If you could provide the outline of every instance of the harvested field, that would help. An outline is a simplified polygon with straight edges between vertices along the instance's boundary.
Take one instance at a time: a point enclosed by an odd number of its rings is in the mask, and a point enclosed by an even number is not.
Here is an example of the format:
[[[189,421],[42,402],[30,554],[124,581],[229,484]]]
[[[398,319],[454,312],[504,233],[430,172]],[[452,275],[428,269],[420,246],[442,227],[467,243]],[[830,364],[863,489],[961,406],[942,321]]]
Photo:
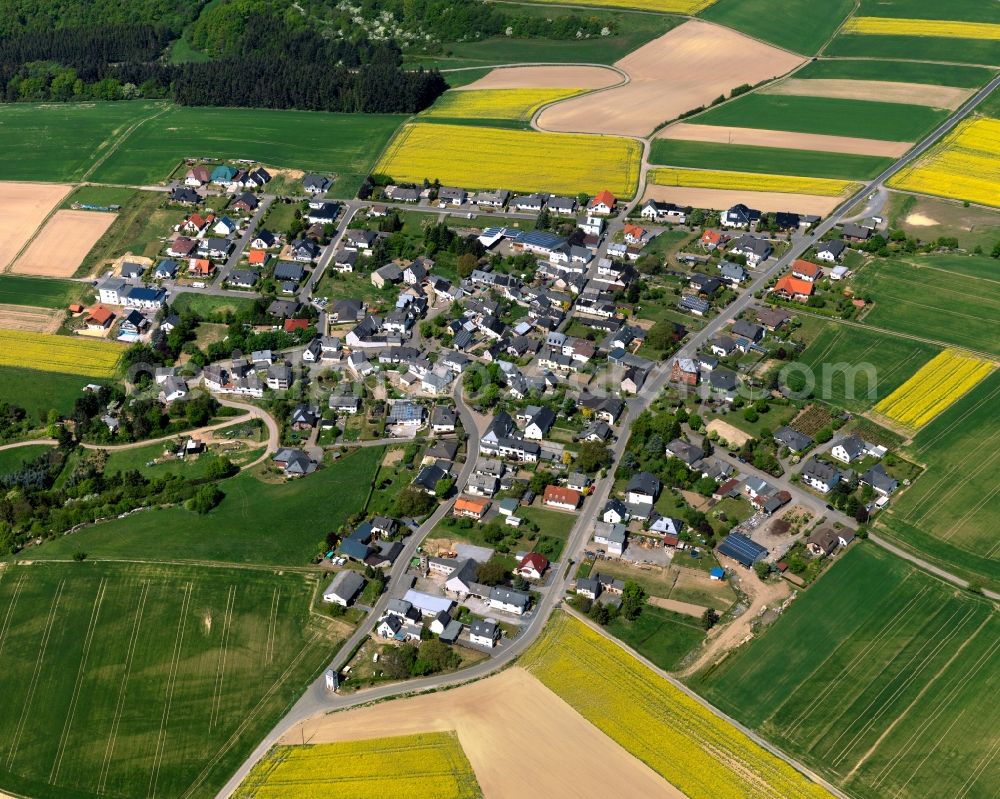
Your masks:
[[[51,334],[55,333],[59,328],[61,321],[61,316],[49,309],[18,305],[0,304],[0,329],[4,329]]]
[[[733,445],[741,447],[748,441],[753,440],[752,436],[730,424],[720,419],[714,419],[707,424],[706,428],[710,433],[715,432],[723,440]]]
[[[730,30],[692,19],[623,58],[614,65],[629,73],[630,83],[592,96],[574,98],[547,108],[538,118],[539,127],[552,131],[606,133],[645,137],[659,124],[692,109],[709,103],[718,96],[743,83],[755,83],[782,75],[802,63],[802,58]],[[739,62],[733,61],[732,52],[740,52]]]
[[[481,78],[464,86],[456,87],[455,91],[491,89],[541,88],[554,88],[597,89],[615,85],[623,79],[616,71],[604,67],[586,66],[553,66],[525,66],[496,68]]]
[[[972,90],[945,86],[932,86],[927,84],[880,81],[833,79],[797,79],[793,78],[764,89],[765,94],[810,96],[865,100],[875,98],[882,102],[923,105],[954,110],[970,95]]]
[[[118,214],[87,211],[60,210],[56,212],[11,268],[12,272],[53,277],[68,277],[73,275],[86,256],[115,220]]]
[[[0,271],[5,270],[13,257],[18,253],[47,215],[69,192],[72,187],[64,184],[35,184],[0,182]]]
[[[524,669],[514,667],[483,680],[446,691],[407,698],[314,718],[287,733],[279,743],[296,744],[304,735],[312,744],[455,730],[486,798],[496,799],[523,794],[525,774],[532,774],[532,796],[573,796],[582,799],[603,799],[610,794],[681,798],[685,796],[590,723]],[[520,736],[509,734],[513,729],[523,730],[536,745],[525,747]]]
[[[682,122],[678,122],[663,130],[656,138],[662,138],[717,143],[795,149],[814,150],[824,152],[878,156],[882,157],[899,158],[912,146],[913,142],[897,142],[863,138],[767,130],[742,127],[704,125]]]
[[[757,208],[771,208],[800,213],[826,215],[840,204],[844,198],[772,192],[753,192],[733,190],[707,189],[663,186],[649,184],[642,200],[654,199],[698,208],[722,210],[740,202],[750,204]]]

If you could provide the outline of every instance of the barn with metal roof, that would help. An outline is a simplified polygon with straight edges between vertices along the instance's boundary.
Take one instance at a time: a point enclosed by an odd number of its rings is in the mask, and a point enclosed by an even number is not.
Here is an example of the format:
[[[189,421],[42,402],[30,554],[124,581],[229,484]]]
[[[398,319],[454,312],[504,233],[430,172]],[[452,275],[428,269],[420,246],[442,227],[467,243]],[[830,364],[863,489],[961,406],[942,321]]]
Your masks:
[[[732,558],[745,566],[750,567],[755,562],[767,556],[768,550],[742,534],[732,533],[718,546],[719,553]]]

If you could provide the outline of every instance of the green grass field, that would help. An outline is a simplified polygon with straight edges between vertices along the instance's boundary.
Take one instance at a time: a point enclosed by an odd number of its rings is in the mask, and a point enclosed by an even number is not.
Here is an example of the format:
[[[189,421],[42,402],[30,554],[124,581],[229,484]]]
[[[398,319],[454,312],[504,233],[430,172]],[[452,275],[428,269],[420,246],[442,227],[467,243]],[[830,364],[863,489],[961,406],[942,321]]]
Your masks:
[[[995,757],[1000,705],[987,699],[1000,691],[1000,619],[987,602],[949,586],[872,545],[859,544],[790,607],[770,629],[726,659],[720,667],[698,676],[691,685],[720,709],[753,728],[860,799],[922,799],[939,796],[985,799],[994,795],[1000,769]]]
[[[150,466],[148,464],[164,455],[166,445],[161,442],[141,447],[115,451],[110,451],[105,468],[105,474],[109,475],[117,472],[136,471],[150,478],[163,477],[169,474],[181,475],[190,479],[198,479],[206,476],[209,465],[216,459],[210,454],[184,460],[170,460]],[[229,458],[235,462],[246,462],[247,454],[251,452],[258,456],[264,450],[262,446],[249,450],[242,450]]]
[[[789,50],[807,55],[815,55],[853,9],[852,0],[827,0],[819,4],[813,0],[785,0],[779,4],[771,0],[719,0],[699,15],[705,19],[730,27]]]
[[[131,189],[111,186],[84,185],[79,186],[70,193],[61,204],[60,208],[69,208],[75,203],[103,206],[118,205],[126,205],[134,200],[135,191]]]
[[[664,670],[673,670],[690,651],[699,645],[706,636],[697,619],[647,604],[638,619],[630,622],[619,616],[606,626],[609,632]]]
[[[816,381],[815,397],[856,412],[868,409],[878,400],[887,396],[939,352],[939,348],[920,342],[832,322],[825,324],[799,357],[799,362],[809,367]],[[871,386],[867,370],[862,364],[871,364],[876,383]]]
[[[198,515],[179,507],[141,513],[93,526],[67,537],[56,539],[32,553],[34,558],[63,559],[82,549],[95,557],[142,557],[160,560],[188,560],[302,566],[321,548],[325,534],[362,509],[383,451],[380,447],[363,448],[310,476],[292,482],[276,484],[264,483],[246,472],[220,484],[226,498],[210,514]]]
[[[980,351],[1000,354],[1000,339],[997,335],[997,319],[1000,314],[1000,281],[997,277],[996,261],[986,257],[952,256],[943,255],[914,258],[908,261],[879,260],[862,269],[855,279],[855,287],[859,294],[872,297],[876,304],[864,318],[865,323],[906,334],[921,336]]]
[[[919,53],[920,60],[931,61],[956,62],[962,64],[987,65],[1000,65],[1000,45],[999,41],[933,37],[842,34],[836,37],[824,51],[823,55],[852,58],[908,59]]]
[[[978,246],[989,252],[995,243],[1000,240],[1000,216],[994,211],[976,207],[964,207],[962,203],[936,198],[891,192],[890,202],[885,212],[891,229],[902,229],[908,234],[922,241],[933,241],[940,237],[956,237],[963,248],[971,250]],[[908,221],[911,215],[920,215],[922,224],[914,224]],[[928,219],[936,223],[932,225],[927,224]]]
[[[560,9],[550,5],[540,6],[518,5],[517,14],[531,14],[552,18],[573,14],[598,15],[615,23],[615,33],[606,37],[576,40],[529,39],[500,37],[474,42],[448,43],[445,55],[413,62],[444,69],[463,68],[516,63],[581,63],[612,64],[629,53],[684,22],[683,18],[651,13],[642,14],[604,9]],[[445,73],[446,80],[453,86],[452,77],[463,73]]]
[[[880,519],[879,529],[900,543],[976,582],[984,582],[995,588],[1000,587],[1000,539],[995,521],[1000,517],[1000,499],[995,471],[1000,467],[1000,418],[996,411],[1000,396],[1000,372],[995,372],[920,431],[906,450],[906,457],[926,465],[925,472],[900,496],[894,500],[888,513]]]
[[[207,320],[219,314],[235,313],[241,310],[251,308],[256,299],[252,297],[222,296],[215,296],[191,292],[187,292],[177,295],[171,305],[175,312],[179,313],[188,310],[194,311]]]
[[[0,401],[25,408],[32,420],[44,422],[49,410],[55,408],[60,414],[67,415],[72,413],[76,399],[82,395],[82,389],[89,383],[98,383],[107,382],[64,373],[48,372],[4,366],[0,366]]]
[[[97,159],[108,151],[127,131],[130,126],[152,115],[164,107],[162,103],[138,102],[108,102],[104,103],[61,103],[45,104],[11,103],[0,106],[0,132],[4,145],[4,180],[79,181]]]
[[[12,449],[0,450],[0,476],[17,472],[26,464],[36,459],[43,454],[52,451],[52,447],[42,444],[40,445],[29,445]]]
[[[791,149],[735,145],[667,139],[655,139],[651,146],[650,163],[683,167],[716,169],[822,178],[863,179],[875,177],[893,163],[893,159],[876,157]]]
[[[1000,23],[1000,5],[980,2],[982,0],[949,0],[946,4],[935,0],[861,0],[857,16],[874,16],[900,18],[955,20]]]
[[[818,97],[769,95],[753,93],[697,116],[694,121],[700,124],[746,127],[807,133],[858,137],[894,141],[916,141],[947,117],[949,112],[922,106]]]
[[[825,59],[809,63],[795,74],[795,78],[822,79],[889,80],[900,82],[975,88],[987,83],[994,75],[991,70],[970,66],[913,62],[898,60],[856,59]]]
[[[0,632],[0,691],[0,786],[37,799],[79,799],[100,796],[210,799],[322,667],[334,645],[329,629],[310,614],[316,578],[265,571],[151,565],[71,562],[7,567],[0,575],[0,606],[3,610]]]
[[[65,310],[68,304],[80,301],[85,294],[89,299],[93,296],[89,286],[74,281],[7,274],[0,274],[0,304],[9,304],[31,306]]]
[[[250,109],[173,107],[163,115],[140,128],[94,172],[93,180],[97,182],[139,184],[149,184],[165,179],[183,158],[207,156],[227,159],[236,158],[255,159],[275,167],[288,167],[338,173],[332,193],[342,197],[353,196],[383,147],[403,119],[397,115],[334,114],[317,112]]]

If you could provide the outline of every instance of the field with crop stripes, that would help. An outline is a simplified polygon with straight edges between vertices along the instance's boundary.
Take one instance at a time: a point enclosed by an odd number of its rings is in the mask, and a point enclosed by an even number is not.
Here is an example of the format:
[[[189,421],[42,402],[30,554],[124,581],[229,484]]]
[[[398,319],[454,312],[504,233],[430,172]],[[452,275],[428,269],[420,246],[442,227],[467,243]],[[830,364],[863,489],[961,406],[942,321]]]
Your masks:
[[[39,799],[84,799],[95,796],[209,799],[322,666],[334,643],[309,614],[316,578],[295,574],[199,567],[105,563],[88,561],[9,566],[0,573],[0,776],[0,788]],[[156,550],[152,539],[145,553]]]
[[[605,188],[619,197],[632,197],[637,189],[641,152],[638,142],[618,137],[549,133],[457,125],[417,123],[406,125],[391,142],[373,171],[401,182],[421,182],[425,178],[470,189],[502,188],[519,191],[544,191],[574,195],[580,192],[593,194]]]
[[[843,25],[842,32],[850,34],[873,35],[893,35],[974,39],[1000,40],[1000,24],[980,22],[891,18],[885,17],[852,17]]]
[[[863,542],[853,547],[764,633],[692,682],[709,700],[809,764],[859,799],[924,799],[943,796],[976,799],[993,798],[1000,773],[1000,704],[983,700],[1000,692],[1000,619],[989,603],[944,583],[884,551]]]
[[[845,196],[860,185],[849,181],[824,178],[814,178],[783,175],[750,173],[719,170],[703,170],[661,168],[651,171],[651,181],[658,185],[697,188],[738,190],[805,194],[823,196]]]
[[[712,5],[717,0],[528,0],[528,2],[536,2],[548,5],[566,4],[576,6],[592,6],[641,10],[665,13],[694,15]]]
[[[905,457],[925,465],[925,470],[907,490],[893,500],[888,513],[879,520],[879,532],[916,551],[923,557],[971,580],[1000,591],[1000,541],[996,521],[1000,516],[1000,484],[996,476],[1000,466],[1000,415],[995,411],[1000,403],[1000,370],[994,372],[919,431],[904,453]]]
[[[523,656],[521,663],[548,687],[618,743],[692,799],[828,799],[829,793],[765,750],[597,632],[564,613],[554,614],[540,640]]]
[[[49,335],[9,330],[0,330],[0,366],[28,366],[33,369],[99,378],[107,377],[113,374],[121,357],[123,349],[116,344],[82,338]]]
[[[498,89],[464,90],[447,92],[441,96],[435,104],[421,115],[422,117],[441,118],[493,119],[506,119],[527,122],[537,110],[548,103],[576,95],[584,91],[579,89],[555,88],[521,88],[517,89]]]
[[[251,772],[235,794],[235,799],[354,799],[367,796],[400,797],[407,799],[479,799],[482,794],[471,766],[454,732],[435,732],[414,735],[316,745],[275,747]]]
[[[932,339],[961,348],[1000,355],[1000,338],[996,334],[996,321],[1000,312],[1000,281],[996,276],[996,260],[987,257],[940,255],[912,258],[907,261],[882,259],[863,268],[854,279],[856,293],[874,300],[874,304],[863,318],[864,323],[908,335]]]
[[[903,190],[969,201],[981,204],[1000,207],[1000,120],[981,118],[965,121],[923,157],[910,164],[889,180],[889,185]]]
[[[875,411],[910,429],[919,429],[974,387],[994,369],[993,364],[989,361],[954,350],[945,350],[918,370],[913,376],[888,396],[875,405]]]

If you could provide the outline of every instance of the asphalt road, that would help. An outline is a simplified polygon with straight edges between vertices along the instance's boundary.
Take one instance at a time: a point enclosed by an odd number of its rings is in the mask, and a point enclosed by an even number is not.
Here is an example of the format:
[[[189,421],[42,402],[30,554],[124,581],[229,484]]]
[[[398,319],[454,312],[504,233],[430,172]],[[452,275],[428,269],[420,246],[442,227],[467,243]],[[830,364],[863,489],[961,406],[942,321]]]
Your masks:
[[[596,516],[610,494],[614,472],[624,452],[631,423],[657,395],[669,377],[669,363],[663,363],[654,368],[638,396],[630,400],[620,425],[620,433],[612,449],[613,461],[607,476],[597,481],[594,492],[587,500],[571,531],[560,568],[520,635],[495,656],[460,672],[374,688],[346,696],[331,695],[325,689],[322,678],[316,681],[288,713],[258,746],[217,795],[217,799],[228,799],[253,766],[283,734],[307,717],[395,696],[445,687],[485,676],[509,664],[535,641],[572,580],[572,565],[580,560]],[[917,158],[971,113],[974,108],[1000,84],[1000,75],[971,98],[904,157],[846,200],[808,235],[794,238],[788,252],[768,267],[759,270],[741,295],[721,314],[692,336],[679,351],[678,356],[690,357],[696,353],[730,321],[754,302],[754,294],[822,238],[849,215],[850,209],[873,193],[878,193],[886,180]],[[339,651],[330,666],[340,669],[355,647],[369,632],[373,621],[401,586],[406,566],[422,539],[447,512],[448,505],[444,503],[410,539],[394,570],[387,591],[375,606],[374,611]],[[478,446],[478,434],[467,407],[461,401],[460,381],[456,385],[456,400],[463,422],[470,434],[468,456],[459,478],[460,486],[471,472]],[[917,559],[873,536],[873,541],[959,585],[965,582]],[[354,202],[350,207],[359,209],[371,203]],[[794,762],[778,750],[767,746],[788,762]],[[414,208],[432,212],[439,209]]]

